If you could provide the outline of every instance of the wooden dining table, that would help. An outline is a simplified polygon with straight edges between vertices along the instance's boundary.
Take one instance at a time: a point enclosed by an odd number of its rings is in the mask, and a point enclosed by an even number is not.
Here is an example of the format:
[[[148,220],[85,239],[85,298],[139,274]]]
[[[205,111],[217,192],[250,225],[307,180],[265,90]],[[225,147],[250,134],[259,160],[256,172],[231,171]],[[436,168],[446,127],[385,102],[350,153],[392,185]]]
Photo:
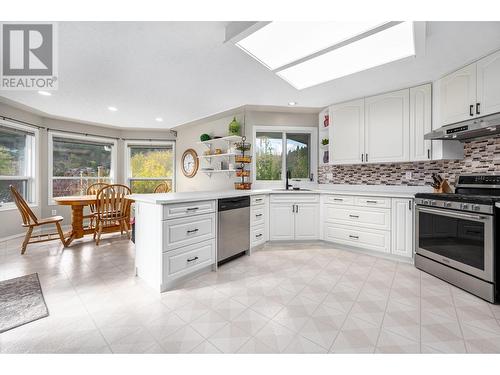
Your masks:
[[[71,219],[72,229],[68,238],[66,241],[66,246],[68,246],[76,239],[82,238],[84,236],[90,234],[94,234],[96,228],[88,227],[84,227],[84,216],[83,211],[85,206],[95,205],[97,200],[97,195],[83,195],[79,196],[70,196],[53,198],[58,205],[71,206],[72,215]],[[115,229],[120,230],[120,226],[118,224]],[[127,198],[133,203],[134,202],[131,198]],[[113,230],[114,228],[109,228]]]

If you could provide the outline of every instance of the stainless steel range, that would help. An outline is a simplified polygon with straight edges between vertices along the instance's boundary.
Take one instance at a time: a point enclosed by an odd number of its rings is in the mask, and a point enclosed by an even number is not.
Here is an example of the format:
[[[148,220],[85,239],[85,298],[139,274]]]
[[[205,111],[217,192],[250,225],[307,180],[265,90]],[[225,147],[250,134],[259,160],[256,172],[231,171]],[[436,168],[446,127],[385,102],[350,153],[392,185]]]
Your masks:
[[[416,267],[474,294],[490,302],[494,302],[499,299],[497,284],[498,259],[496,255],[497,242],[496,238],[497,214],[496,202],[500,202],[500,175],[463,175],[459,177],[454,194],[422,193],[416,194],[416,250],[415,263]]]

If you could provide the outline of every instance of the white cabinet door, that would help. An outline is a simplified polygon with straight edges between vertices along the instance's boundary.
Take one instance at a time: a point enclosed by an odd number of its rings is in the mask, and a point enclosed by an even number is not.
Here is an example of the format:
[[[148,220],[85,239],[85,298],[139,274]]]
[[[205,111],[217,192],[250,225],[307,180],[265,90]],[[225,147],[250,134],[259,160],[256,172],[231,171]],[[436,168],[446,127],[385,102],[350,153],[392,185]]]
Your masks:
[[[432,155],[431,149],[432,141],[430,140],[424,140],[424,135],[432,131],[432,107],[431,84],[427,84],[416,87],[410,88],[410,161],[419,161],[431,159]]]
[[[477,117],[497,112],[500,112],[500,51],[499,51],[477,62],[477,106],[475,109]]]
[[[293,211],[294,204],[290,203],[280,203],[278,204],[271,204],[270,211],[270,240],[294,240],[294,218],[295,214]]]
[[[395,255],[411,258],[413,254],[413,201],[410,199],[392,199],[392,253]]]
[[[364,159],[364,100],[362,99],[341,104],[330,106],[330,160],[332,164],[350,164],[361,163]]]
[[[320,234],[319,221],[320,213],[318,204],[296,204],[295,223],[295,240],[314,240],[319,239]]]
[[[445,77],[438,81],[439,109],[440,126],[441,126],[469,119],[475,116],[476,92],[476,64],[471,64]]]
[[[405,89],[385,94],[367,98],[365,100],[365,162],[373,163],[388,162],[396,162],[409,161],[409,89]]]

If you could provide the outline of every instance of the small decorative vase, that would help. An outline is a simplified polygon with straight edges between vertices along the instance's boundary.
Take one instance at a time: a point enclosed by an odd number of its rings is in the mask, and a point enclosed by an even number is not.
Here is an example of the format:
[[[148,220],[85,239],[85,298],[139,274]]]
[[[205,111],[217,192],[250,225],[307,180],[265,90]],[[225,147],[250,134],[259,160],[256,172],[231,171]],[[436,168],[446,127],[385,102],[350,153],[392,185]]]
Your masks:
[[[233,119],[230,123],[228,129],[228,134],[231,135],[240,135],[240,128],[241,128],[239,123],[234,116]]]

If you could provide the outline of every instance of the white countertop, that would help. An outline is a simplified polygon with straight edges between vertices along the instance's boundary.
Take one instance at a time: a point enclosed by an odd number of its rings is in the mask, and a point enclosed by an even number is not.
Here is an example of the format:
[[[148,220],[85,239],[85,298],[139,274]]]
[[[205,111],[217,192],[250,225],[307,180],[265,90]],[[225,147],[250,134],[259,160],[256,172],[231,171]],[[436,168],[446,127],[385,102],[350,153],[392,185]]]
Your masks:
[[[234,190],[212,191],[183,192],[152,194],[132,194],[132,198],[137,202],[156,204],[167,204],[226,198],[241,196],[249,196],[263,194],[335,194],[365,196],[380,197],[409,198],[413,198],[416,192],[426,192],[430,191],[430,187],[413,187],[362,185],[329,185],[322,186],[318,189],[296,191],[290,190],[257,189],[249,190]]]

